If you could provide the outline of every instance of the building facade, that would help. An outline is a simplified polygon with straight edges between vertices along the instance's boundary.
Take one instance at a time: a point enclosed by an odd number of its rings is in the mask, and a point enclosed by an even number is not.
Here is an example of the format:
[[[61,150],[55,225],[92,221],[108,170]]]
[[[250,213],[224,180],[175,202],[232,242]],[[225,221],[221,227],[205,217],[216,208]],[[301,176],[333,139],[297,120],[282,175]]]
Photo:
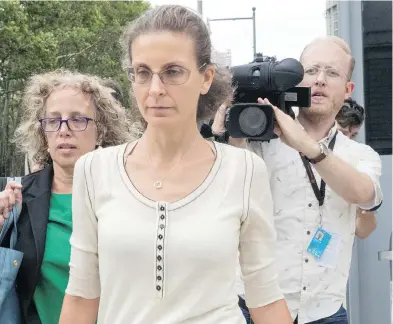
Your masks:
[[[326,2],[326,12],[325,10],[326,26],[327,34],[330,35],[334,36],[338,36],[339,25],[338,16],[339,9],[340,5],[340,1],[337,1],[329,0],[327,1]]]
[[[232,65],[232,56],[231,51],[232,50],[228,49],[225,51],[219,51],[215,49],[213,49],[212,52],[212,62],[220,66],[229,67],[233,66]]]

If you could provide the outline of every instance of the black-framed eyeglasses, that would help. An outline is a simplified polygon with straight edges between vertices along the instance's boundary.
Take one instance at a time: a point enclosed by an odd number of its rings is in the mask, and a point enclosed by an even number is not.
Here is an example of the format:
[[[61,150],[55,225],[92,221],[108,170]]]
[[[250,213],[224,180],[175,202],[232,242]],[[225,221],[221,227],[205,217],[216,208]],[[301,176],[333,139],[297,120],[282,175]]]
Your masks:
[[[66,119],[62,119],[57,117],[51,117],[39,119],[40,125],[41,123],[41,128],[46,132],[56,132],[60,130],[62,124],[65,123],[70,131],[73,131],[78,132],[86,130],[89,121],[95,121],[94,119],[87,117],[77,116],[79,117],[71,117]]]
[[[124,70],[126,70],[129,81],[138,84],[146,84],[150,82],[154,74],[157,74],[162,82],[169,85],[179,85],[183,84],[187,82],[190,76],[191,72],[189,69],[180,66],[174,65],[160,72],[154,72],[149,69],[145,67],[128,67]],[[198,71],[206,65],[205,63],[198,68]]]

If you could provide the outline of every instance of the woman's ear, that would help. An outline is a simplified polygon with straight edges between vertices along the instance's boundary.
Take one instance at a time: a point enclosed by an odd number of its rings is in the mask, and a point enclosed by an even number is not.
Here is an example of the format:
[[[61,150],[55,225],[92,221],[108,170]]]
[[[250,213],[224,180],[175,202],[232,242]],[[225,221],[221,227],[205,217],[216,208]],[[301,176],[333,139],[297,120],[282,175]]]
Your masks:
[[[211,64],[210,64],[204,69],[203,74],[203,78],[201,88],[201,94],[204,95],[208,92],[213,82],[215,73],[215,69],[213,65]]]

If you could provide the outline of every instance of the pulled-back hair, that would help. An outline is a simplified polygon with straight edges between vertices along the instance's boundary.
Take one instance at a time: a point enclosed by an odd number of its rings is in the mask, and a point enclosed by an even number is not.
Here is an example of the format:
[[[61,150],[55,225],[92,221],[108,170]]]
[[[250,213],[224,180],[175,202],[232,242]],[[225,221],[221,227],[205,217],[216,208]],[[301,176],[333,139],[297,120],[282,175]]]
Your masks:
[[[176,5],[163,5],[148,11],[125,28],[121,41],[124,53],[123,62],[123,68],[130,67],[132,62],[131,50],[131,46],[137,37],[153,32],[158,32],[167,31],[186,34],[193,39],[195,46],[195,55],[198,66],[205,66],[202,70],[208,65],[213,63],[211,59],[212,48],[209,30],[200,16],[191,10],[182,6]],[[222,103],[231,101],[233,94],[232,79],[229,70],[223,67],[216,67],[216,72],[211,86],[207,94],[200,96],[197,109],[197,117],[198,121],[210,119],[214,115],[218,108]],[[134,97],[131,92],[132,103],[134,116],[141,116],[137,108]]]

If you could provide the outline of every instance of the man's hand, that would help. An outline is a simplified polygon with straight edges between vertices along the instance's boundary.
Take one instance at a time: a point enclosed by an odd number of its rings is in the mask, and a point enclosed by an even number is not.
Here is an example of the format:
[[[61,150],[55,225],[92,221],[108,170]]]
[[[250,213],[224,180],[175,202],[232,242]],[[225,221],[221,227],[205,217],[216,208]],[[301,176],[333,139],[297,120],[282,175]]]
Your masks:
[[[308,158],[312,159],[317,157],[320,153],[320,149],[318,143],[310,137],[307,133],[296,120],[293,120],[290,116],[271,104],[268,99],[264,99],[258,98],[258,104],[272,105],[275,116],[277,122],[274,128],[274,133],[287,145],[291,147],[297,151],[304,154]]]
[[[8,214],[12,209],[15,204],[18,204],[18,209],[20,213],[22,202],[22,195],[21,191],[22,187],[21,185],[15,182],[9,182],[6,186],[4,191],[0,192],[0,226],[1,228],[4,223],[5,219],[8,218]]]
[[[222,134],[226,131],[225,126],[225,116],[227,108],[228,108],[226,104],[224,102],[218,109],[215,115],[213,123],[211,129],[212,127],[212,130],[213,134],[217,135]]]
[[[363,210],[359,208],[357,209],[356,222],[356,229],[355,233],[359,238],[364,239],[368,237],[376,228],[377,224],[375,213],[375,212]]]
[[[214,135],[220,135],[224,133],[225,133],[226,129],[225,128],[225,122],[226,112],[228,108],[227,103],[226,105],[225,103],[221,105],[217,111],[211,128]],[[228,144],[229,144],[236,147],[242,147],[242,148],[246,147],[246,139],[242,138],[235,138],[229,137],[229,139]]]

